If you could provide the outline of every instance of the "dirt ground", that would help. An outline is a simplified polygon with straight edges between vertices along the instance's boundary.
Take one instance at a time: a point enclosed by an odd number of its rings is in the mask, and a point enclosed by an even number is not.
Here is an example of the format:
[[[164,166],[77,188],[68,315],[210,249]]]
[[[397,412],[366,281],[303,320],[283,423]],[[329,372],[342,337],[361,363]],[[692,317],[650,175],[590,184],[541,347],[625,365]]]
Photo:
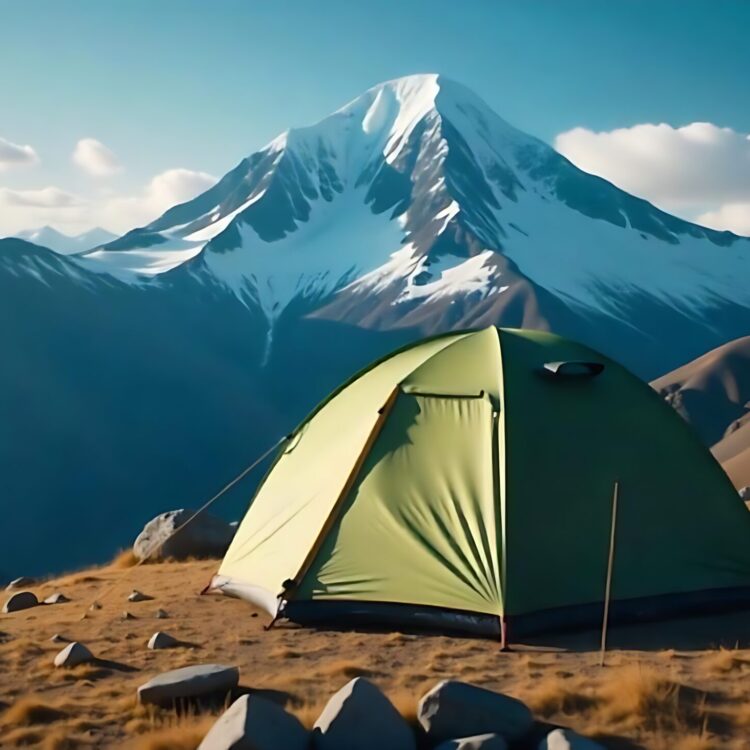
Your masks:
[[[314,631],[281,624],[267,633],[263,628],[269,618],[244,602],[224,597],[198,595],[218,565],[213,561],[199,561],[124,568],[112,566],[62,577],[32,588],[40,598],[60,590],[72,599],[70,603],[40,607],[0,617],[0,747],[39,746],[52,750],[81,747],[130,747],[145,750],[194,748],[213,718],[197,715],[177,717],[173,712],[137,706],[135,688],[158,673],[191,664],[212,662],[239,666],[242,685],[280,699],[310,726],[329,696],[354,676],[365,675],[380,686],[406,716],[412,718],[417,698],[441,679],[456,678],[525,699],[541,721],[564,725],[599,739],[606,747],[693,750],[750,748],[750,613],[675,621],[654,625],[612,629],[606,667],[599,667],[598,632],[542,638],[502,653],[494,641],[402,633]],[[52,659],[63,646],[49,641],[55,633],[87,644],[100,661],[70,670],[53,668]],[[145,647],[150,636],[160,629],[188,644],[174,650],[150,651]],[[125,601],[134,587],[155,598],[137,604]],[[158,607],[167,611],[169,619],[154,619]],[[103,603],[100,610],[88,610],[95,598]],[[136,619],[121,619],[126,609]]]

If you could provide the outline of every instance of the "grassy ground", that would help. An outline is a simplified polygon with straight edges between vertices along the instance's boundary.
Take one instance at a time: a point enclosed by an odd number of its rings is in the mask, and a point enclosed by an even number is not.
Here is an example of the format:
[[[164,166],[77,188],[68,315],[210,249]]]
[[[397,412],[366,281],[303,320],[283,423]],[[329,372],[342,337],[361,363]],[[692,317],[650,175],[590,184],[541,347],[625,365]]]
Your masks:
[[[211,716],[187,715],[137,706],[136,687],[159,672],[206,661],[240,666],[241,684],[283,701],[310,726],[331,693],[357,674],[367,676],[382,688],[407,717],[414,714],[416,700],[437,681],[451,676],[525,699],[540,720],[562,724],[596,737],[611,748],[648,748],[654,750],[706,750],[710,748],[746,749],[750,720],[750,613],[676,621],[646,627],[613,629],[606,668],[598,667],[598,633],[539,639],[503,654],[493,641],[397,633],[323,632],[281,625],[266,633],[262,628],[268,618],[243,602],[219,596],[198,596],[217,566],[209,561],[127,567],[127,557],[110,566],[64,577],[34,588],[40,598],[60,589],[74,601],[0,616],[0,748],[35,745],[51,750],[93,747],[130,747],[137,750],[194,749],[212,721]],[[69,670],[54,669],[52,659],[62,646],[48,641],[55,632],[86,643],[101,661]],[[192,645],[153,653],[145,648],[149,636],[160,629]],[[128,603],[125,598],[134,587],[154,597],[150,602]],[[169,619],[154,619],[158,607],[167,610]],[[93,599],[101,600],[101,609],[89,611]],[[127,609],[136,619],[121,619]]]

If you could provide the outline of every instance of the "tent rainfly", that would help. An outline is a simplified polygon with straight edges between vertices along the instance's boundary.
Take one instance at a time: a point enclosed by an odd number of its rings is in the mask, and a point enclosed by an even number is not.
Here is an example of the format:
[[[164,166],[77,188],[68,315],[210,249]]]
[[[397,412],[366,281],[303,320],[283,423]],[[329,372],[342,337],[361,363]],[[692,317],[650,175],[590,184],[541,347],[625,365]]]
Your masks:
[[[610,546],[613,487],[617,481],[619,494],[611,588],[610,621],[662,617],[703,608],[727,608],[750,603],[750,514],[715,460],[676,413],[652,389],[621,366],[584,346],[544,332],[489,328],[426,339],[378,361],[339,388],[298,426],[262,482],[210,587],[249,600],[272,615],[305,624],[412,626],[494,635],[600,624]]]

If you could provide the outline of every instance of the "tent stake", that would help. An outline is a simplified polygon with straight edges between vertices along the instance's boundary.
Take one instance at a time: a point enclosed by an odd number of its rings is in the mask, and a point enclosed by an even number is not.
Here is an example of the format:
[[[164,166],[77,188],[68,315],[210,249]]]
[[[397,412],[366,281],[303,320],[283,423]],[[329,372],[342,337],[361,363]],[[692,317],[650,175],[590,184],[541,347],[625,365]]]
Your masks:
[[[619,481],[615,481],[613,492],[612,507],[611,528],[605,592],[600,655],[600,665],[602,668],[605,664],[605,657],[611,590],[612,575],[614,559],[618,501],[619,489]]]

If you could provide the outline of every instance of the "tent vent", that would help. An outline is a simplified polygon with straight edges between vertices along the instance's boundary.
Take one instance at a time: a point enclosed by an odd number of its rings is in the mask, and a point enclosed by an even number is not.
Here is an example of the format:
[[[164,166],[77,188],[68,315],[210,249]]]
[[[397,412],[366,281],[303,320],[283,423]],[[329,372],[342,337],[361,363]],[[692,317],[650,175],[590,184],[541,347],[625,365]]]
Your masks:
[[[545,363],[542,370],[543,374],[552,376],[558,378],[591,378],[597,376],[605,369],[603,363],[580,361],[555,361]]]

